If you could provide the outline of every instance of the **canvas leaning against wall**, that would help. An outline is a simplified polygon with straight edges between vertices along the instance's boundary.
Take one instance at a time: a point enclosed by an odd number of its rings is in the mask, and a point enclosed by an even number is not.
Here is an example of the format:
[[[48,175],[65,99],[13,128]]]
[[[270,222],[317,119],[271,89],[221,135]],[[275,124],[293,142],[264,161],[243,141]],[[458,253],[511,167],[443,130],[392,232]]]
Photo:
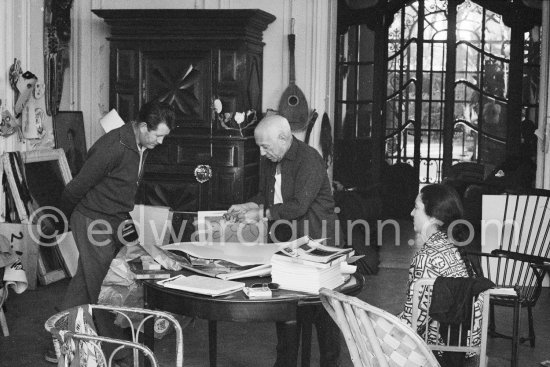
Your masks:
[[[78,174],[85,160],[87,151],[86,146],[84,127],[83,116],[81,111],[58,111],[54,118],[54,123],[55,147],[63,149],[73,178]]]

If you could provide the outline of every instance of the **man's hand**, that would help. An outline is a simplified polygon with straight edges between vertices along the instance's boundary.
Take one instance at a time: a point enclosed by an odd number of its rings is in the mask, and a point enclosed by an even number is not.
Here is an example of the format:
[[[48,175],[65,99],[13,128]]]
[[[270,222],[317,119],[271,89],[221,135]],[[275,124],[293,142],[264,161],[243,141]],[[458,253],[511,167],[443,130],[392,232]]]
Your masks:
[[[233,215],[237,215],[240,213],[245,212],[252,209],[257,209],[260,207],[254,202],[247,202],[249,203],[236,204],[232,205],[228,210],[228,214],[229,213]]]
[[[260,221],[262,219],[263,215],[263,210],[259,207],[255,207],[257,208],[252,208],[242,212],[239,212],[237,215],[238,221],[242,223],[256,223]]]

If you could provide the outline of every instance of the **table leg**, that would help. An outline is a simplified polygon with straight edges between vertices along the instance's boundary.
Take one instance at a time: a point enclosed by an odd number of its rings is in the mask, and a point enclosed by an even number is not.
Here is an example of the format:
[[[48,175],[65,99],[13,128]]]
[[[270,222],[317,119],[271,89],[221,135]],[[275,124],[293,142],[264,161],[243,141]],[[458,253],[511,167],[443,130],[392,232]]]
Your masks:
[[[208,321],[209,344],[209,355],[210,367],[216,367],[217,363],[217,322],[215,321]]]
[[[277,349],[276,367],[296,367],[298,363],[299,335],[299,329],[297,320],[281,322],[276,322],[277,340]]]
[[[307,321],[301,323],[300,327],[301,333],[301,345],[302,349],[301,358],[301,367],[310,367],[311,351],[312,328],[312,324],[309,320],[305,320]]]

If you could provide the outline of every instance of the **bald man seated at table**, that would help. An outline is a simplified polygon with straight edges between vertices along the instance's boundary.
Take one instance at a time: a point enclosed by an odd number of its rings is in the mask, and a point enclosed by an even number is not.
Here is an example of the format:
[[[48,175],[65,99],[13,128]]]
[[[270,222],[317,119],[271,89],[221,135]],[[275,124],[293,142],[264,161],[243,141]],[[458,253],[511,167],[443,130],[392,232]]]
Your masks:
[[[270,240],[274,242],[283,242],[306,235],[316,238],[327,238],[327,245],[339,245],[340,236],[335,239],[335,225],[337,217],[334,212],[334,201],[325,163],[320,154],[313,148],[293,136],[287,119],[278,115],[272,115],[261,120],[254,132],[255,140],[260,149],[261,159],[258,194],[245,203],[231,206],[228,211],[243,222],[253,222],[267,218],[270,225]],[[321,367],[335,367],[339,365],[338,360],[340,351],[339,328],[321,306],[309,306],[299,308],[299,317],[306,317],[316,324],[319,344]],[[278,339],[276,367],[287,367],[296,366],[297,354],[296,337],[287,334],[293,330],[284,323],[277,323],[277,335]]]

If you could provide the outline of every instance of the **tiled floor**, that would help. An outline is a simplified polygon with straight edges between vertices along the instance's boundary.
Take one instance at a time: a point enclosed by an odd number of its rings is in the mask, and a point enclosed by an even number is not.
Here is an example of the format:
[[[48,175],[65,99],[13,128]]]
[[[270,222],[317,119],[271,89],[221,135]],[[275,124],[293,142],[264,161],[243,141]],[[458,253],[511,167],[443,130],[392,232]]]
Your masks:
[[[42,356],[50,341],[50,336],[43,330],[43,323],[54,311],[54,306],[66,288],[67,281],[62,281],[27,292],[20,295],[10,294],[7,316],[11,334],[9,337],[0,337],[0,367],[41,366],[54,366],[43,361]],[[401,222],[402,231],[399,247],[387,227],[383,232],[383,244],[380,251],[382,266],[378,275],[367,277],[367,284],[359,298],[392,313],[400,313],[404,298],[408,263],[416,247],[407,245],[410,234],[410,222]],[[275,331],[273,325],[262,323],[254,324],[220,323],[218,332],[219,338],[218,367],[235,367],[248,366],[253,367],[272,366],[274,362]],[[519,366],[539,366],[539,362],[550,358],[550,289],[544,289],[534,312],[537,343],[535,349],[525,345],[520,345]],[[208,366],[207,331],[206,321],[194,320],[189,323],[184,330],[185,360],[184,367]],[[510,350],[510,341],[501,339],[490,339],[488,348],[489,367],[509,366]],[[173,366],[173,336],[168,336],[157,343],[156,353],[163,366]],[[497,310],[497,325],[504,330],[510,327],[511,310]],[[352,366],[342,338],[342,343],[344,352],[341,359],[344,367]],[[318,366],[318,350],[314,339],[312,355],[312,366]],[[525,319],[522,323],[522,332],[527,332]]]

